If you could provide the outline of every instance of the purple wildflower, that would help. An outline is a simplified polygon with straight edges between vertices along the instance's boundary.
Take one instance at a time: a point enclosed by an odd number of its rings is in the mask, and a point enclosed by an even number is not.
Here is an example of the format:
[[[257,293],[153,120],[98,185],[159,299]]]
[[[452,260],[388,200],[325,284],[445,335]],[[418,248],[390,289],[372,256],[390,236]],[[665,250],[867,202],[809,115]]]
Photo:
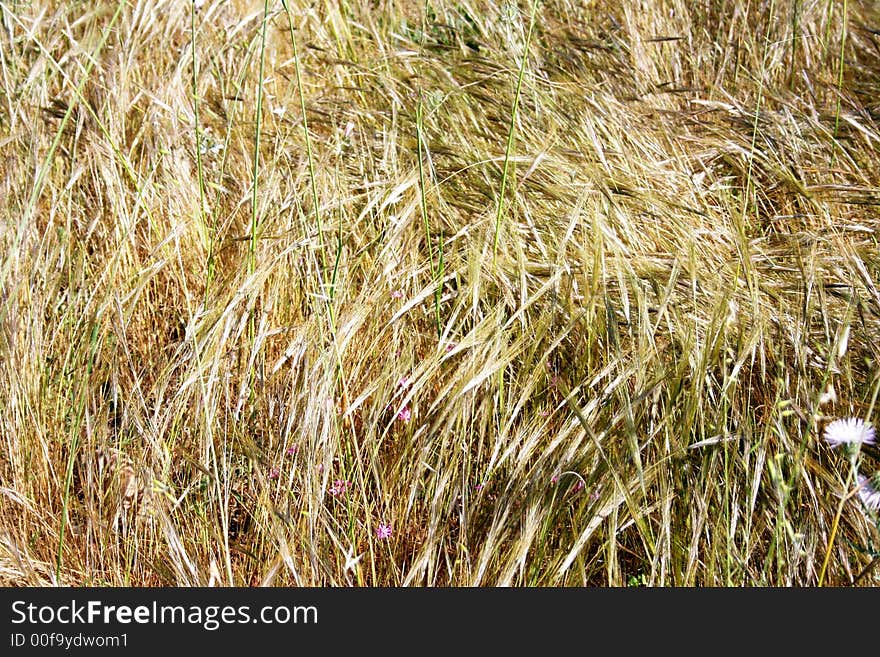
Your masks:
[[[335,497],[338,496],[344,495],[352,485],[351,481],[338,479],[333,482],[333,484],[329,487],[328,492]]]

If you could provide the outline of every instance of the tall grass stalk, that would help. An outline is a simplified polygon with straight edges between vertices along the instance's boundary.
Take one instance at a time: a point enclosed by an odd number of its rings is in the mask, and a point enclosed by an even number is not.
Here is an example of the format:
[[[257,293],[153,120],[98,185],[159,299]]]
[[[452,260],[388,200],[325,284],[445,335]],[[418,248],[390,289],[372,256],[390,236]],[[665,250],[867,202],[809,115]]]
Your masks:
[[[494,229],[493,246],[493,265],[496,261],[498,245],[501,232],[505,198],[509,169],[516,131],[516,124],[522,85],[528,63],[531,42],[539,0],[533,0],[529,20],[529,24],[516,83],[514,97],[510,112],[510,119],[508,129],[496,212]]]
[[[261,138],[262,134],[262,118],[263,108],[266,42],[266,33],[269,16],[269,0],[264,0],[260,33],[259,66],[256,90],[255,125],[254,136],[251,209],[249,232],[248,267],[248,275],[252,275],[256,268],[256,255],[259,212],[259,186]]]
[[[835,148],[832,149],[831,155],[830,168],[834,168],[834,158],[839,147],[838,138],[840,123],[843,86],[845,67],[845,53],[848,36],[848,23],[849,19],[848,0],[843,0],[842,9],[843,14],[841,24],[841,39],[839,55],[837,65],[837,81],[833,142]]]
[[[299,107],[301,113],[303,130],[309,174],[309,183],[312,199],[314,219],[317,226],[321,260],[320,281],[322,292],[327,292],[332,299],[333,289],[323,290],[323,278],[326,268],[326,250],[324,242],[324,233],[316,180],[315,165],[310,134],[301,72],[300,57],[292,15],[289,7],[288,0],[281,0],[287,16],[293,59]],[[331,325],[332,323],[332,304],[328,304],[328,308],[331,314]]]
[[[416,128],[420,211],[425,234],[425,245],[428,251],[429,264],[434,284],[434,304],[435,326],[438,339],[442,336],[442,329],[440,311],[440,301],[442,290],[443,264],[443,238],[442,229],[439,235],[439,240],[437,256],[437,260],[435,264],[435,251],[429,222],[427,204],[427,187],[424,166],[425,158],[429,156],[424,137],[424,90],[419,79],[418,90],[418,101],[416,109]],[[423,8],[419,42],[419,54],[424,57],[424,51],[427,27],[427,18],[430,7],[429,0],[425,0]]]
[[[200,110],[198,54],[196,35],[196,7],[194,1],[191,5],[190,22],[192,61],[192,95],[194,118],[194,134],[199,202],[197,215],[200,225],[204,226],[206,205],[205,192],[205,180],[202,156],[203,144],[203,136],[201,131]],[[212,215],[211,225],[207,227],[207,233],[206,238],[208,255],[206,264],[205,301],[207,299],[214,273],[214,256],[216,233]]]

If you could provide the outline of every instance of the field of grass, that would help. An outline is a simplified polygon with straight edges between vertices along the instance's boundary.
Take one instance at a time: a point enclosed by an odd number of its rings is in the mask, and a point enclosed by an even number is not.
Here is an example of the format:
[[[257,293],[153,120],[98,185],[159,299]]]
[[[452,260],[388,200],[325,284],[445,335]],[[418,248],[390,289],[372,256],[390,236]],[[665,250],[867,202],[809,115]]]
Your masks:
[[[0,583],[7,585],[538,586],[868,586],[880,584],[880,521],[865,478],[880,468],[877,445],[831,447],[822,437],[830,420],[853,417],[877,424],[880,383],[880,3],[841,0],[585,0],[99,1],[0,0]]]

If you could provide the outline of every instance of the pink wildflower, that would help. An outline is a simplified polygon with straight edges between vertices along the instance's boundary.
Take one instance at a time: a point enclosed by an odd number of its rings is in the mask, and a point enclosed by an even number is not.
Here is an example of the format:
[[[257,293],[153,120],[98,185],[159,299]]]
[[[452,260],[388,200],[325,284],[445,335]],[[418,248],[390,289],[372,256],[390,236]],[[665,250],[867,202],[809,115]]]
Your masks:
[[[347,491],[352,485],[351,481],[336,479],[327,491],[334,496],[339,496],[344,495]]]
[[[412,414],[410,409],[408,406],[404,406],[398,414],[397,417],[404,422],[409,422]]]
[[[381,523],[377,526],[376,534],[377,538],[381,540],[387,539],[391,536],[392,532],[392,528],[391,524]]]

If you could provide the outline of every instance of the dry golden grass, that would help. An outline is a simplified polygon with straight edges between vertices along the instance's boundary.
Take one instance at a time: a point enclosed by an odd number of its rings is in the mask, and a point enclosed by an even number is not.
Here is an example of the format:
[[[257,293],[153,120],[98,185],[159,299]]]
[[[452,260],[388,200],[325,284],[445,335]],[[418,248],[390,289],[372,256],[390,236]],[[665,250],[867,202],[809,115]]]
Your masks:
[[[265,2],[223,1],[31,2],[1,2],[0,95],[0,581],[7,584],[138,585],[870,585],[880,583],[878,515],[850,496],[857,473],[877,470],[877,449],[868,445],[852,460],[821,440],[828,419],[853,415],[877,423],[880,328],[878,216],[880,201],[880,6],[856,1],[608,0]]]

